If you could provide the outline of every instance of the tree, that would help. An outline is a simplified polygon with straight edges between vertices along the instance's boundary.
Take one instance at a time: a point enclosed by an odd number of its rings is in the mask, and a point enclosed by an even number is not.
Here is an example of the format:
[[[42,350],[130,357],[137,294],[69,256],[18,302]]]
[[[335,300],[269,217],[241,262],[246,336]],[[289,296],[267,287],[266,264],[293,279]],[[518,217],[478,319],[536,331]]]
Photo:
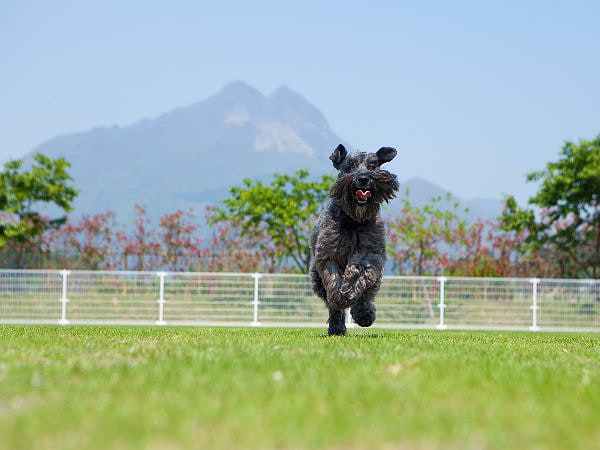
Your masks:
[[[558,161],[547,163],[545,170],[532,172],[527,175],[527,182],[540,182],[539,191],[527,202],[538,209],[538,215],[531,209],[520,208],[513,196],[508,196],[505,201],[505,210],[502,217],[505,229],[526,233],[525,246],[522,250],[531,253],[545,250],[553,253],[558,260],[561,270],[561,275],[567,277],[590,277],[597,278],[600,274],[600,135],[592,141],[580,140],[578,144],[567,142],[562,147]]]
[[[404,274],[429,275],[443,274],[457,276],[494,277],[515,276],[528,272],[532,266],[531,261],[521,257],[517,251],[523,240],[523,234],[503,230],[499,221],[479,220],[471,223],[459,217],[459,204],[451,202],[452,196],[447,194],[445,206],[441,197],[434,197],[430,203],[420,207],[412,206],[406,196],[403,200],[403,204],[400,215],[386,219],[386,227],[388,242],[388,251],[392,257],[394,270]]]
[[[162,252],[161,244],[157,240],[156,230],[152,226],[152,222],[147,216],[147,211],[146,206],[135,203],[134,208],[134,214],[133,227],[130,235],[126,230],[116,232],[116,236],[123,253],[124,265],[125,270],[133,269],[138,270],[148,270],[160,266],[160,256]],[[131,268],[129,261],[131,255],[137,260]]]
[[[64,158],[53,159],[37,153],[33,157],[34,161],[29,170],[24,170],[25,164],[24,159],[8,161],[0,173],[0,248],[8,246],[20,255],[17,262],[17,267],[21,266],[25,251],[34,244],[46,230],[60,227],[66,220],[66,214],[72,210],[71,205],[78,192],[69,184],[72,179],[68,172],[70,165]],[[65,214],[54,218],[45,217],[38,210],[42,205],[58,207]]]
[[[120,254],[116,251],[117,241],[114,230],[116,229],[116,214],[110,210],[105,212],[89,215],[83,215],[77,223],[70,222],[59,229],[51,230],[44,235],[44,250],[49,254],[55,253],[63,258],[67,268],[71,264],[82,265],[86,268],[95,270],[102,269],[115,269],[119,267],[119,258]]]
[[[281,267],[276,256],[277,252],[268,235],[262,228],[260,234],[254,233],[252,239],[242,237],[241,227],[238,223],[228,220],[218,220],[218,214],[213,206],[207,206],[205,218],[208,224],[213,223],[211,236],[203,250],[204,265],[199,269],[211,272],[269,272],[286,271],[287,267]]]
[[[163,254],[162,262],[164,266],[173,271],[182,270],[189,270],[202,252],[200,248],[201,238],[194,236],[199,226],[193,222],[195,214],[192,210],[185,212],[180,209],[174,212],[162,215],[159,219],[159,236],[162,242]]]
[[[387,237],[389,242],[388,251],[393,258],[394,270],[418,275],[435,274],[441,273],[445,267],[449,258],[450,248],[454,243],[456,232],[464,233],[467,223],[457,215],[458,203],[449,204],[450,208],[440,208],[441,197],[432,198],[431,203],[420,208],[413,205],[408,201],[408,191],[402,202],[401,215],[386,220]],[[452,196],[448,194],[445,201],[450,202]]]
[[[310,255],[308,237],[310,228],[320,209],[329,197],[329,193],[334,181],[333,176],[325,175],[318,181],[308,181],[309,173],[305,170],[299,170],[293,175],[275,174],[269,186],[259,181],[244,179],[242,187],[234,187],[230,189],[230,196],[222,201],[224,206],[215,208],[215,214],[210,225],[214,225],[221,221],[230,221],[240,226],[242,236],[252,241],[260,250],[271,244],[278,260],[291,258],[298,270],[304,273],[308,272]],[[269,238],[268,244],[258,238],[266,234]]]
[[[520,257],[521,255],[515,250],[519,248],[523,238],[522,234],[506,231],[501,228],[501,222],[479,219],[473,223],[456,229],[452,231],[453,253],[444,263],[444,273],[453,276],[488,277],[529,276],[532,266],[531,261]]]
[[[42,250],[48,255],[62,256],[66,265],[81,264],[86,268],[99,269],[129,269],[144,270],[164,268],[171,270],[190,270],[196,267],[205,250],[200,247],[202,240],[195,235],[199,226],[193,222],[194,214],[192,210],[185,212],[180,210],[160,216],[156,230],[148,217],[144,206],[136,204],[133,227],[117,230],[116,215],[111,211],[90,215],[85,215],[77,222],[70,222],[59,229],[44,234]]]

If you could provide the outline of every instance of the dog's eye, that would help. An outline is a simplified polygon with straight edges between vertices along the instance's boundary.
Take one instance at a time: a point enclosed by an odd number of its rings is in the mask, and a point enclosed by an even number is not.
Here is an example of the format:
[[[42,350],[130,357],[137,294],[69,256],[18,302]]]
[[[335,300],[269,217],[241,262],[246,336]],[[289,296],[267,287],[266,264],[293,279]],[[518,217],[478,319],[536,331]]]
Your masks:
[[[367,163],[367,166],[368,170],[376,170],[378,167],[377,163],[373,161],[371,161]]]

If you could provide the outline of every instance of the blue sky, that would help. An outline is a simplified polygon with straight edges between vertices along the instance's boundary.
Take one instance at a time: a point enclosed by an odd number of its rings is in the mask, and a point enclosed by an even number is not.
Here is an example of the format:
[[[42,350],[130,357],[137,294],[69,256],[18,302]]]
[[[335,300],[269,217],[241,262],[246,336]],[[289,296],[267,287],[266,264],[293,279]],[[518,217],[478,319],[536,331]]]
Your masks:
[[[99,126],[126,125],[200,100],[218,91],[229,80],[240,79],[268,94],[284,83],[302,94],[324,112],[333,129],[345,140],[364,151],[390,145],[399,149],[399,156],[392,166],[402,180],[419,175],[463,197],[500,197],[505,191],[524,199],[535,188],[525,184],[523,174],[556,157],[563,141],[595,137],[600,131],[600,2],[567,1],[429,2],[311,2],[234,2],[64,1],[0,1],[0,160],[21,156],[49,137]]]

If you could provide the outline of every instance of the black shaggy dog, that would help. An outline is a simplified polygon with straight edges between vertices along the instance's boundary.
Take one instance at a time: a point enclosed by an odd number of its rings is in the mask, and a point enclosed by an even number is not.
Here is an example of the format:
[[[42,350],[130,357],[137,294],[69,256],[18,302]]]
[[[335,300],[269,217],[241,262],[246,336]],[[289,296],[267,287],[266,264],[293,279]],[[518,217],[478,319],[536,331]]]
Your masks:
[[[325,303],[329,311],[329,335],[345,335],[344,309],[350,307],[353,320],[362,327],[368,327],[375,321],[376,311],[373,299],[379,289],[386,259],[384,228],[380,213],[380,204],[393,198],[399,188],[397,177],[389,172],[381,169],[381,165],[392,160],[396,155],[396,150],[389,147],[380,148],[376,153],[356,153],[349,155],[343,145],[339,145],[330,157],[334,167],[339,170],[339,175],[331,191],[331,199],[320,215],[310,237],[311,259],[310,273],[313,290]]]

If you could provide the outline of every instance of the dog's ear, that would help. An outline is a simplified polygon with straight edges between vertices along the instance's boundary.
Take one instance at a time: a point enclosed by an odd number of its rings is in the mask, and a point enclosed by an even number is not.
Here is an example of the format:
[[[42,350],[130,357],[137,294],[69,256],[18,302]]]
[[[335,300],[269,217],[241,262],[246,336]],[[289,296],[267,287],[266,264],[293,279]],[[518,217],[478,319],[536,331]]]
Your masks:
[[[329,158],[332,162],[334,167],[335,168],[339,170],[343,162],[347,155],[347,151],[344,146],[341,144],[339,145],[338,145]]]
[[[376,153],[379,162],[379,166],[390,161],[397,155],[397,153],[396,149],[389,147],[381,147]]]

